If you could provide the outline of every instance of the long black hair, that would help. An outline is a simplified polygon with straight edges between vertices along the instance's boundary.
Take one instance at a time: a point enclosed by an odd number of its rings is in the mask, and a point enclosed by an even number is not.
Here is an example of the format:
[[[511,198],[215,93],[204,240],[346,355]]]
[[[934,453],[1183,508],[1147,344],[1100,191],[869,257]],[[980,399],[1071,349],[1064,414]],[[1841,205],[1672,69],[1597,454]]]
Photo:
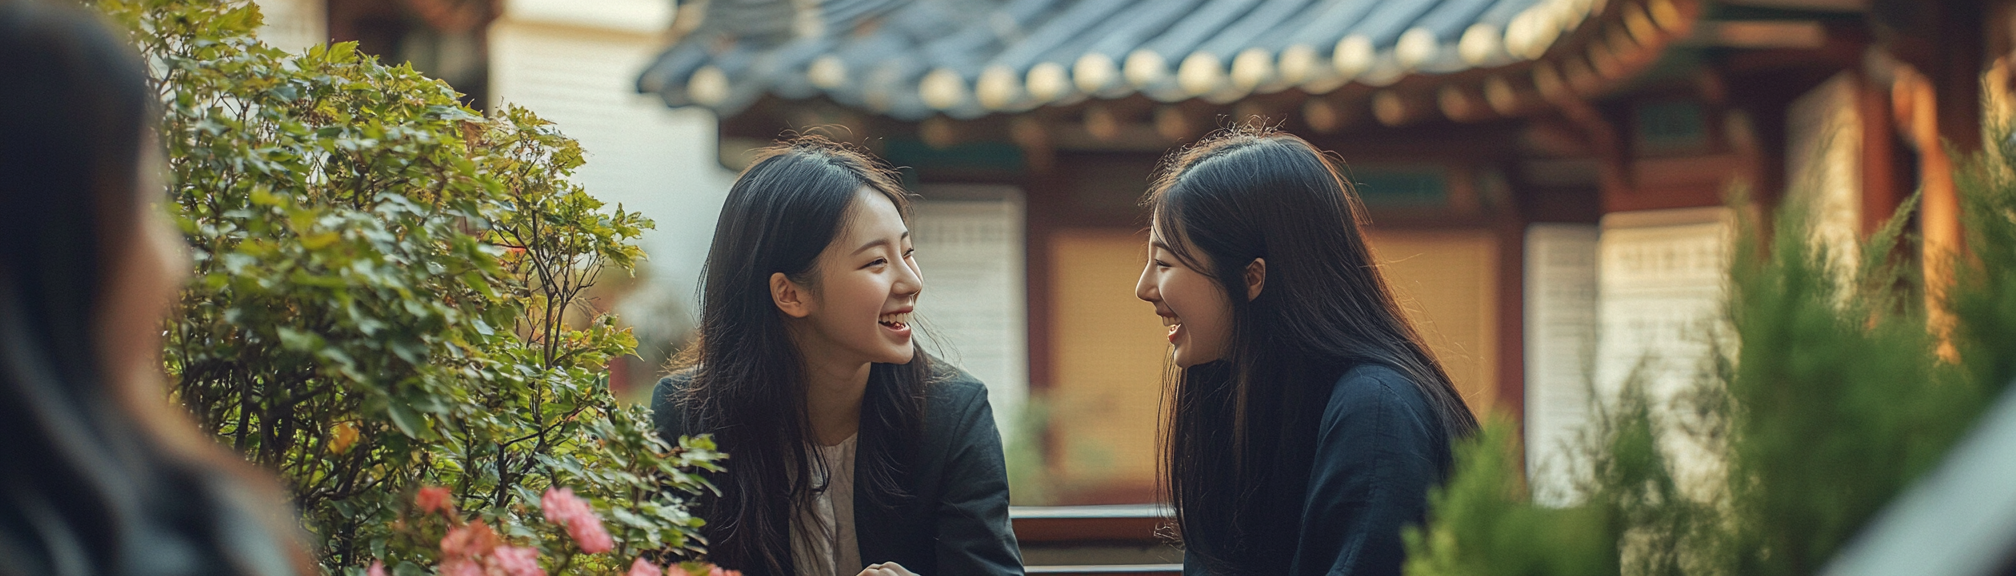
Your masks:
[[[1176,372],[1165,435],[1164,481],[1186,549],[1217,574],[1285,574],[1295,546],[1301,503],[1314,454],[1316,431],[1334,381],[1349,367],[1370,362],[1390,368],[1417,385],[1438,417],[1446,438],[1467,437],[1477,428],[1476,420],[1400,309],[1369,253],[1362,231],[1366,211],[1335,161],[1299,137],[1249,125],[1225,130],[1168,158],[1146,199],[1162,241],[1183,265],[1213,278],[1227,295],[1246,295],[1245,269],[1257,257],[1265,260],[1264,288],[1255,299],[1227,296],[1233,321],[1224,357]]]
[[[166,390],[113,373],[99,333],[115,262],[139,249],[143,218],[162,218],[147,207],[168,197],[140,186],[155,98],[139,58],[96,18],[72,6],[0,0],[0,425],[0,559],[0,575],[277,574],[312,571],[281,506],[277,486],[212,443],[167,403]]]
[[[696,348],[682,355],[694,371],[691,383],[677,402],[692,430],[711,433],[726,454],[725,474],[714,478],[721,494],[699,500],[710,561],[754,574],[792,575],[789,518],[809,506],[822,486],[813,485],[810,474],[793,473],[805,467],[815,443],[810,430],[803,358],[788,334],[784,316],[773,301],[767,282],[777,272],[816,291],[816,258],[847,226],[858,193],[866,187],[888,198],[908,219],[909,200],[887,168],[854,148],[809,135],[766,150],[741,174],[726,196],[703,272],[701,318]],[[856,459],[858,489],[870,495],[870,506],[903,506],[912,491],[903,483],[904,465],[913,456],[921,436],[926,387],[932,375],[932,360],[920,350],[907,365],[873,363],[862,404]]]

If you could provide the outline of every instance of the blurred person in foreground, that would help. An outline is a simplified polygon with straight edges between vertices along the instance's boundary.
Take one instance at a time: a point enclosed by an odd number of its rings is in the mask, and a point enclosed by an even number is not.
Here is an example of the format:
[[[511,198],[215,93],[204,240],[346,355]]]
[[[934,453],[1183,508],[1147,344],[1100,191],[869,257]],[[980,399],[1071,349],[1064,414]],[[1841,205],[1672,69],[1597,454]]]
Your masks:
[[[179,237],[154,203],[165,200],[160,150],[152,135],[154,97],[139,57],[95,16],[73,6],[23,0],[0,0],[0,576],[173,575],[273,575],[314,573],[275,483],[212,442],[167,400],[160,359],[162,328],[190,262]]]
[[[1364,208],[1332,159],[1295,135],[1239,126],[1173,154],[1146,200],[1152,216],[1150,258],[1135,289],[1137,297],[1153,304],[1172,342],[1174,396],[1165,437],[1164,475],[1185,551],[1185,575],[1400,575],[1404,562],[1401,528],[1424,521],[1429,488],[1441,481],[1451,465],[1451,441],[1473,434],[1478,424],[1446,375],[1402,314],[1370,253],[1363,234]]]

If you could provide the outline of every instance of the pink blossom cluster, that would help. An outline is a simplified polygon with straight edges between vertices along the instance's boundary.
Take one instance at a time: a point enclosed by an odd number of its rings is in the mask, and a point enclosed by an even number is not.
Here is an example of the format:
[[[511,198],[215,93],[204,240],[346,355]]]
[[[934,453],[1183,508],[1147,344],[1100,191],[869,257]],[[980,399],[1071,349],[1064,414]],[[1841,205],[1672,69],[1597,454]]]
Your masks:
[[[571,488],[549,488],[541,497],[541,507],[546,520],[562,525],[583,551],[591,554],[607,552],[614,548],[613,540],[606,531],[600,519],[586,501],[574,495]]]
[[[479,519],[451,529],[441,542],[443,560],[438,574],[444,576],[547,576],[537,563],[537,550],[527,547],[515,547],[504,544],[497,534]]]
[[[547,576],[540,567],[536,548],[508,546],[499,534],[479,519],[458,525],[452,493],[446,487],[423,487],[415,495],[414,506],[422,514],[438,513],[448,518],[451,527],[440,542],[441,562],[438,572],[440,576]],[[613,540],[590,505],[568,488],[549,488],[541,497],[541,508],[546,519],[562,526],[583,551],[590,554],[608,552],[614,549]],[[742,576],[741,572],[704,564],[672,564],[662,568],[643,558],[637,558],[627,572],[627,576]],[[367,570],[367,576],[387,576],[383,562],[374,560]]]
[[[451,517],[455,516],[455,510],[449,489],[445,487],[434,486],[436,487],[424,487],[419,490],[415,498],[416,508],[423,513],[439,512],[444,515]]]
[[[546,572],[539,567],[537,550],[527,547],[516,547],[504,544],[500,536],[479,519],[464,525],[451,528],[441,541],[442,563],[438,573],[442,576],[546,576]],[[374,561],[367,570],[367,576],[387,576],[382,561]]]
[[[678,563],[667,566],[661,571],[657,566],[642,558],[637,558],[625,576],[742,576],[741,572],[733,570],[725,570],[717,566],[708,566],[708,570],[704,572],[690,572]]]

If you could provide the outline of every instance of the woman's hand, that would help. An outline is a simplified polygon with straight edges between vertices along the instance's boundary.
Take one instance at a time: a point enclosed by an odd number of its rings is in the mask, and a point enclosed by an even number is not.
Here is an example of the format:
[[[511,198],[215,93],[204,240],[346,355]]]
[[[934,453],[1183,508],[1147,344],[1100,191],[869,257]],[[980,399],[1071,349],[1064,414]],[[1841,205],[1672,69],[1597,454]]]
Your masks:
[[[918,576],[903,567],[899,564],[894,562],[888,562],[869,565],[861,572],[856,576]]]

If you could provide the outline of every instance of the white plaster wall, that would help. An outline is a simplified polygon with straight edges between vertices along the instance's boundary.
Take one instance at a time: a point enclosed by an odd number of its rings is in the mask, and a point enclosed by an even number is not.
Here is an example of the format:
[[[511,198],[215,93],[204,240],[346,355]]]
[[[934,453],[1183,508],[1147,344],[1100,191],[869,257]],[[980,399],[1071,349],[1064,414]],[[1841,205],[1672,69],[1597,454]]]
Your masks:
[[[551,121],[582,145],[587,163],[573,177],[595,197],[654,219],[658,228],[647,232],[641,243],[648,256],[648,281],[624,303],[623,315],[633,326],[690,326],[697,280],[718,211],[735,174],[718,165],[715,116],[701,109],[670,109],[656,98],[635,93],[635,78],[666,44],[661,35],[670,23],[674,6],[672,0],[598,0],[588,3],[563,0],[511,0],[489,32],[492,106],[520,105]]]
[[[1735,236],[1734,211],[1716,207],[1608,213],[1603,217],[1597,247],[1597,351],[1594,389],[1600,402],[1612,404],[1629,378],[1641,380],[1661,433],[1660,444],[1673,467],[1674,479],[1685,493],[1705,500],[1715,478],[1724,472],[1719,455],[1700,438],[1685,433],[1683,395],[1707,378],[1711,356],[1719,346],[1724,354],[1732,353],[1733,333],[1720,313],[1728,295],[1728,263]]]
[[[1023,198],[1020,190],[1007,186],[926,185],[920,191],[925,199],[914,204],[911,229],[917,261],[926,284],[916,307],[926,329],[919,345],[977,377],[989,388],[989,400],[1005,445],[1013,445],[1027,431],[1019,430],[1021,411],[1028,395]]]
[[[256,33],[259,38],[271,46],[298,53],[308,47],[327,42],[326,10],[324,0],[258,0],[254,3],[259,6],[264,17],[264,23]]]
[[[1844,287],[1853,281],[1861,256],[1859,248],[1862,218],[1862,122],[1858,100],[1858,80],[1853,72],[1841,72],[1792,102],[1787,108],[1786,198],[1807,212],[1809,242],[1823,251],[1835,277]]]
[[[1598,226],[1585,224],[1547,223],[1530,225],[1525,236],[1524,342],[1525,360],[1525,431],[1528,481],[1535,501],[1548,506],[1569,506],[1582,499],[1575,482],[1589,475],[1589,463],[1578,448],[1589,423],[1597,333]]]

